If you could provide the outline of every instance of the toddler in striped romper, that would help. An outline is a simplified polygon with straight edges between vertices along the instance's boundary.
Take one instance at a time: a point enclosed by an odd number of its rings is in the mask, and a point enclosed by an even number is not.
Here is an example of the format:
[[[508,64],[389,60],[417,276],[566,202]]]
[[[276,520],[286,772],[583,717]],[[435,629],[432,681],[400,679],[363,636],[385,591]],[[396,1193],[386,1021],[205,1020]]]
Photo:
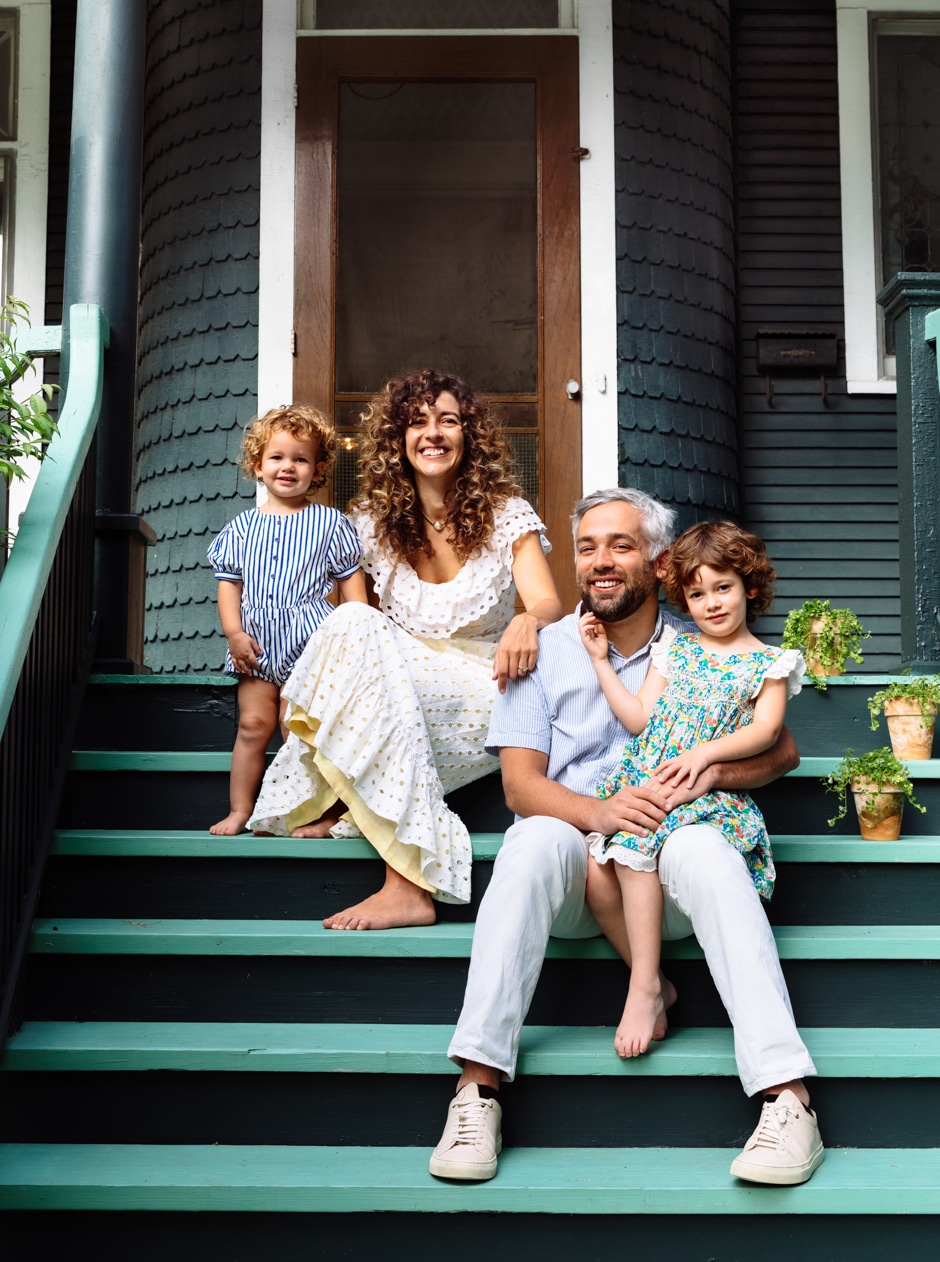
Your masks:
[[[231,764],[229,814],[208,830],[216,836],[241,833],[249,819],[264,770],[266,749],[279,721],[286,740],[279,691],[314,631],[334,609],[326,598],[336,584],[344,601],[367,602],[359,539],[349,519],[338,510],[311,502],[317,489],[324,484],[335,455],[335,434],[331,422],[313,407],[295,404],[273,409],[255,420],[245,432],[239,463],[246,475],[263,483],[267,493],[266,502],[237,516],[213,541],[207,553],[219,581],[218,606],[222,629],[227,641],[226,672],[238,676],[239,723]]]

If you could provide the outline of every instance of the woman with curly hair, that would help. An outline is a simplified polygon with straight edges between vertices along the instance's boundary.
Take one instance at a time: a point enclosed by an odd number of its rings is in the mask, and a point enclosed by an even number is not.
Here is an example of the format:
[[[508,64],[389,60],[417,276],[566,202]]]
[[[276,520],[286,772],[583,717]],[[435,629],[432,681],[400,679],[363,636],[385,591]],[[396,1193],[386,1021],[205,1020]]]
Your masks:
[[[390,381],[366,409],[360,459],[361,488],[350,507],[378,607],[343,605],[316,631],[285,686],[290,736],[267,772],[250,826],[257,832],[306,837],[366,836],[387,863],[382,890],[323,921],[328,929],[370,929],[434,923],[434,900],[463,904],[470,900],[471,848],[466,826],[444,803],[444,795],[499,766],[484,748],[494,693],[536,665],[538,629],[561,617],[562,609],[544,556],[549,548],[541,521],[518,492],[508,470],[508,451],[486,403],[461,378],[429,369]],[[517,591],[525,611],[513,614]]]

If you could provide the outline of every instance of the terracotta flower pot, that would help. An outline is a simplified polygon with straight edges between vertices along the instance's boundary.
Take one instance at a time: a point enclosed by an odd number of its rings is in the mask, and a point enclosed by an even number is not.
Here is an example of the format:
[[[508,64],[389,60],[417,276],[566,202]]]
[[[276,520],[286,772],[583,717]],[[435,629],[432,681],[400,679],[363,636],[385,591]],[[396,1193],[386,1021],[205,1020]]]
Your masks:
[[[902,813],[905,793],[895,785],[885,783],[879,786],[869,779],[862,777],[852,781],[851,785],[856,807],[861,837],[866,840],[897,840],[900,835]]]
[[[896,757],[903,760],[920,760],[929,759],[931,755],[937,709],[936,705],[928,703],[922,707],[922,702],[904,699],[893,699],[885,702],[884,711],[889,731],[892,749]]]
[[[824,667],[814,655],[815,645],[827,622],[827,618],[816,618],[811,621],[806,644],[805,658],[808,672],[813,675],[824,677],[840,676],[844,674],[844,666],[836,666]],[[839,638],[838,635],[835,639],[835,647],[839,649]]]

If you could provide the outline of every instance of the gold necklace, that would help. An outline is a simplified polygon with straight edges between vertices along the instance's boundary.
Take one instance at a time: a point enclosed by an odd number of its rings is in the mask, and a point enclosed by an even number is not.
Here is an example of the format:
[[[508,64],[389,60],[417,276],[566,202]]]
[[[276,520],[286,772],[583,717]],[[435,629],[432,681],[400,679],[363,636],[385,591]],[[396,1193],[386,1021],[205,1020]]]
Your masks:
[[[441,533],[445,527],[445,522],[439,520],[435,520],[426,514],[422,508],[422,515],[425,519],[432,527],[436,532]]]

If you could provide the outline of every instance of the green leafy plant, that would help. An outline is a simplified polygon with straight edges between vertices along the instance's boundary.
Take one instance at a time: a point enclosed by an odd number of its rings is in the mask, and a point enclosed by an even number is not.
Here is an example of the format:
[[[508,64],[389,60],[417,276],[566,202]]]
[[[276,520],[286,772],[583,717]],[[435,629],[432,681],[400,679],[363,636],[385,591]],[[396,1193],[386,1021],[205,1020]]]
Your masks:
[[[818,690],[826,690],[828,676],[842,672],[849,657],[860,665],[864,660],[860,648],[862,641],[870,636],[852,610],[845,608],[832,609],[829,600],[810,600],[788,613],[781,642],[783,649],[799,649],[807,660],[807,675]],[[817,629],[812,628],[814,623],[822,623]]]
[[[889,785],[903,794],[912,805],[923,814],[927,810],[915,800],[913,787],[904,764],[900,762],[888,746],[853,757],[852,749],[847,749],[845,755],[834,771],[820,778],[825,790],[839,795],[839,811],[828,823],[832,827],[847,814],[847,794],[853,781],[869,780],[872,787],[865,800],[865,807],[870,810],[883,786]]]
[[[871,729],[876,730],[886,702],[896,700],[903,700],[915,703],[922,709],[922,726],[927,727],[933,714],[940,708],[940,676],[921,676],[895,681],[869,698],[867,703],[871,718]]]
[[[48,406],[58,386],[46,384],[23,401],[14,397],[13,386],[33,367],[33,357],[16,349],[16,331],[19,326],[30,324],[28,309],[25,303],[8,296],[0,312],[0,450],[0,475],[8,485],[26,476],[25,461],[42,456],[44,446],[57,431],[56,421],[49,415]]]

